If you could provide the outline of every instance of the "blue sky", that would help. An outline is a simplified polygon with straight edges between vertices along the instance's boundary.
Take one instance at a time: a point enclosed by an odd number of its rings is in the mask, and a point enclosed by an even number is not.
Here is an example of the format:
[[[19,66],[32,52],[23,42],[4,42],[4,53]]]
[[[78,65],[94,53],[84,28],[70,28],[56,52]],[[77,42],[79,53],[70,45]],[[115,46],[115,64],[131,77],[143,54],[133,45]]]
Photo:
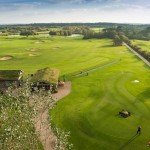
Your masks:
[[[150,23],[150,0],[0,0],[0,24],[11,23],[38,23],[43,22],[47,23],[52,22],[108,22],[129,23]]]

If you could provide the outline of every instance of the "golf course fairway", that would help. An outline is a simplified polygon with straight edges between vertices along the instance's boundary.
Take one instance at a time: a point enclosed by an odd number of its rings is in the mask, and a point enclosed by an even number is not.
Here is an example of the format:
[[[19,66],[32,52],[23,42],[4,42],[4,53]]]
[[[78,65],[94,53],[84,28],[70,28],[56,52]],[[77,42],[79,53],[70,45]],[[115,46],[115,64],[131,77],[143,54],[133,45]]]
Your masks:
[[[70,141],[74,146],[74,150],[115,150],[119,149],[134,150],[142,150],[147,149],[147,143],[150,139],[150,94],[150,69],[139,59],[126,48],[124,47],[120,47],[118,48],[111,48],[107,51],[100,50],[102,53],[109,57],[120,59],[118,63],[96,70],[90,73],[86,76],[81,76],[77,77],[72,80],[72,91],[70,95],[62,100],[58,102],[57,106],[50,112],[52,119],[53,125],[66,131],[71,133]],[[118,114],[123,108],[131,112],[131,116],[127,118],[121,118]],[[140,125],[142,128],[142,135],[135,135],[137,128]],[[99,60],[103,59],[103,57],[99,57]]]
[[[150,68],[147,66],[138,58],[124,46],[114,47],[111,39],[89,40],[84,40],[81,38],[59,37],[48,37],[32,36],[27,38],[18,36],[19,37],[0,37],[0,45],[1,49],[0,54],[0,69],[16,69],[23,70],[25,75],[33,73],[38,69],[46,67],[58,68],[61,72],[61,75],[66,75],[75,72],[81,72],[84,70],[88,70],[88,74],[78,75],[74,76],[71,80],[72,84],[71,94],[58,102],[56,106],[49,112],[52,120],[52,125],[59,128],[64,131],[72,133],[69,140],[75,150],[123,150],[121,149],[130,150],[143,150],[147,149],[147,143],[150,139]],[[127,118],[122,118],[117,114],[123,109],[127,110],[131,112],[131,116]],[[142,128],[142,132],[141,135],[135,135],[139,124]],[[3,59],[5,58],[10,58],[7,60]]]

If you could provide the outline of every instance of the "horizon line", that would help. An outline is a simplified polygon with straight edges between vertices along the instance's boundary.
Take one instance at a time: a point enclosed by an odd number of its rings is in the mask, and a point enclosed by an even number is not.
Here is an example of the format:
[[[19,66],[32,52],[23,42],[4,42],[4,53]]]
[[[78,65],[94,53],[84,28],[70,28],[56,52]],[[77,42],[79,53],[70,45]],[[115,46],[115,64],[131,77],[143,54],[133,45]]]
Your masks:
[[[137,25],[150,25],[150,23],[129,23],[123,22],[125,23],[121,22],[122,23],[118,22],[109,22],[105,21],[107,22],[41,22],[27,23],[1,23],[0,25],[25,25],[40,24],[89,24],[87,23],[92,24],[105,23],[112,24],[110,23],[115,24],[122,24]]]

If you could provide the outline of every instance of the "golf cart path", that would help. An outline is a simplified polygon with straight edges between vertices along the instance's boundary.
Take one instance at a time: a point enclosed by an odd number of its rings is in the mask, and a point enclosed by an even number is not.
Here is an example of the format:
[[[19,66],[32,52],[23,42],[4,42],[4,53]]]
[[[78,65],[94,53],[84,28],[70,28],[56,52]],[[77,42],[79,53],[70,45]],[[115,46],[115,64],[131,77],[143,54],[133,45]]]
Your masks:
[[[150,67],[150,62],[148,61],[142,56],[134,50],[128,45],[125,43],[123,43],[126,47],[138,57],[146,64]]]
[[[105,64],[101,65],[95,66],[92,68],[87,68],[86,70],[82,70],[78,73],[71,76],[73,77],[78,77],[88,74],[86,73],[90,73],[98,70],[103,69],[110,66],[114,65],[120,62],[120,59],[115,60],[111,61],[110,61]]]
[[[38,134],[39,134],[39,138],[42,143],[42,144],[44,148],[44,150],[53,150],[55,147],[55,142],[57,138],[54,134],[51,128],[49,123],[50,123],[49,109],[46,109],[45,111],[38,114],[37,119],[38,120],[35,124],[35,128]],[[53,105],[54,104],[59,100],[70,94],[71,90],[71,82],[65,82],[65,84],[62,88],[61,86],[58,90],[58,93],[52,94],[52,97],[54,101]]]

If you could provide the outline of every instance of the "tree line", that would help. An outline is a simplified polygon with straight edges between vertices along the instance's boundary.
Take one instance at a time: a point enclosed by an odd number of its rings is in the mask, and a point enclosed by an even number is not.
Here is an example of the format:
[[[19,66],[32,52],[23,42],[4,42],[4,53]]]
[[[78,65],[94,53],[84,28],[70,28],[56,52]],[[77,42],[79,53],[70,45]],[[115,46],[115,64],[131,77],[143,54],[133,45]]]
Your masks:
[[[60,29],[62,30],[58,30],[54,29],[56,30],[51,30],[49,33],[49,35],[54,36],[52,35],[63,36],[69,36],[73,34],[79,34],[83,35],[87,32],[91,30],[89,27],[85,26],[66,26],[62,28]]]
[[[122,39],[121,39],[119,34],[118,33],[115,28],[105,28],[107,29],[103,29],[101,32],[95,33],[97,32],[91,31],[91,30],[85,33],[83,39],[87,39],[96,38],[96,39],[107,38],[113,39],[114,46],[121,46],[123,43]]]
[[[91,28],[92,27],[106,28],[110,28],[118,26],[121,26],[127,28],[134,28],[132,27],[142,29],[150,26],[150,24],[129,24],[119,23],[103,22],[97,22],[95,23],[40,23],[26,24],[22,24],[6,25],[0,25],[0,31],[3,28],[18,28],[31,27],[36,28],[36,27],[40,28],[38,27],[43,28],[60,28],[68,26],[86,26]]]
[[[33,31],[37,33],[40,32],[47,32],[51,31],[51,35],[52,34],[56,34],[54,33],[52,33],[52,30],[57,28],[59,30],[57,33],[59,35],[70,35],[71,33],[72,29],[76,28],[85,27],[89,28],[93,27],[106,28],[114,28],[119,27],[121,28],[117,28],[122,31],[131,39],[137,39],[150,40],[150,24],[126,24],[110,23],[101,22],[97,23],[45,23],[27,24],[8,25],[0,25],[0,35],[6,36],[7,35],[11,35],[18,34],[18,35],[22,32],[29,31]],[[85,34],[93,34],[92,31],[88,31],[88,33],[84,33]],[[95,34],[96,38],[97,37],[101,36],[99,34]],[[83,32],[78,32],[82,34],[83,34]],[[72,28],[71,31],[70,28],[71,28]],[[64,29],[63,31],[61,30]],[[87,32],[87,30],[85,31]],[[68,28],[69,27],[69,30]]]
[[[49,31],[49,29],[44,27],[25,26],[26,25],[22,26],[17,26],[13,25],[15,26],[0,26],[0,34],[1,36],[16,35],[21,35],[25,36],[34,35],[38,34],[40,32],[44,32]]]
[[[118,32],[123,32],[128,38],[133,39],[146,40],[150,40],[150,26],[148,26],[144,28],[142,28],[134,26],[129,28],[129,27],[122,26],[118,26]]]
[[[126,37],[126,31],[125,34],[122,30],[118,30],[117,28],[117,31],[119,36],[122,41],[123,42],[130,46],[132,49],[142,56],[148,61],[150,62],[150,53],[147,49],[147,51],[142,49],[142,48],[136,45],[134,45],[128,37],[127,35]],[[147,28],[142,31],[148,30],[150,29]]]
[[[130,46],[130,47],[142,56],[147,60],[150,62],[150,53],[149,51],[141,50],[143,49],[136,45],[133,45],[133,44],[129,38],[128,37],[126,33],[122,28],[122,27],[119,26],[115,28],[107,28],[102,30],[102,32],[97,33],[93,31],[91,31],[87,32],[84,36],[84,39],[88,39],[95,38],[99,39],[104,38],[108,38],[113,40],[114,47],[115,46],[122,46],[123,44],[123,42]],[[150,27],[146,28],[139,33],[144,33],[145,35],[149,35],[149,33]],[[134,34],[133,37],[135,36],[136,37]]]

